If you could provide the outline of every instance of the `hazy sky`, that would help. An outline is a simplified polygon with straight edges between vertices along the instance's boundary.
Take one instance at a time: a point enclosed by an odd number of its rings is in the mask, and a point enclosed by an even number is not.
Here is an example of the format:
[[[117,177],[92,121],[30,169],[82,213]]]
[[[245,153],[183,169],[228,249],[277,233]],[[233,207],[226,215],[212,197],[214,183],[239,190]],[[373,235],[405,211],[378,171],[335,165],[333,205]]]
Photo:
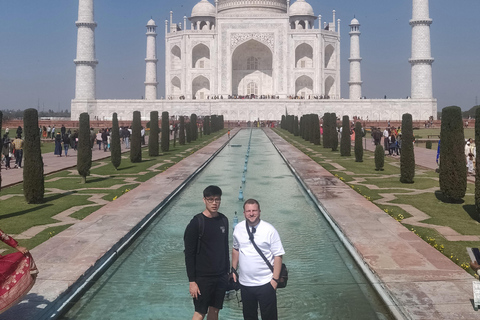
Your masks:
[[[70,108],[70,100],[74,98],[76,45],[78,6],[78,0],[0,0],[0,109],[22,109],[39,105],[41,109],[65,110]],[[349,52],[349,24],[354,15],[361,24],[362,92],[367,98],[404,98],[410,95],[410,76],[411,28],[411,0],[307,0],[312,6],[316,15],[322,14],[322,21],[332,21],[332,10],[336,10],[336,18],[341,20],[341,76],[342,98],[348,98]],[[96,41],[97,73],[97,99],[137,99],[144,96],[146,36],[146,23],[151,17],[157,22],[157,40],[159,96],[164,96],[164,43],[165,21],[173,10],[175,22],[183,22],[183,16],[189,16],[197,0],[95,0]],[[478,24],[480,9],[480,0],[430,0],[431,34],[433,65],[433,81],[434,97],[438,99],[438,109],[452,105],[457,105],[466,110],[474,106],[480,95],[480,41]]]

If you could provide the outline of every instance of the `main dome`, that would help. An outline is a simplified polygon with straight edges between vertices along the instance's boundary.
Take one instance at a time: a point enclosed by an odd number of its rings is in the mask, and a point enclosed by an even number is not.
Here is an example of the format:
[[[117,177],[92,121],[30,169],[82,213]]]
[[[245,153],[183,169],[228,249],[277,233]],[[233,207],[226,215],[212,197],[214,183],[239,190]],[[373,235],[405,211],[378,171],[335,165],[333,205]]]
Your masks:
[[[287,13],[287,0],[218,0],[218,12],[229,13],[241,13],[253,15],[259,11],[264,12]]]

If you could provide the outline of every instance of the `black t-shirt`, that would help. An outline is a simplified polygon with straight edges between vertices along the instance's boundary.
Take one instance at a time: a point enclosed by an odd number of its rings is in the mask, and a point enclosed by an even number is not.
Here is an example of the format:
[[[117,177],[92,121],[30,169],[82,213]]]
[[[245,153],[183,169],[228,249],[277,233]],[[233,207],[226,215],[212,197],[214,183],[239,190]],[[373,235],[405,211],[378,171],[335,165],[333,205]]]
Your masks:
[[[199,221],[201,218],[196,216],[192,219],[186,228],[184,236],[185,250],[185,260],[188,278],[190,282],[194,281],[197,277],[220,276],[228,273],[230,264],[229,260],[228,235],[229,226],[228,225],[228,220],[223,214],[219,213],[218,217],[212,218],[204,216],[204,227],[203,235],[200,241],[200,250],[197,254],[198,246],[197,248],[199,233]]]

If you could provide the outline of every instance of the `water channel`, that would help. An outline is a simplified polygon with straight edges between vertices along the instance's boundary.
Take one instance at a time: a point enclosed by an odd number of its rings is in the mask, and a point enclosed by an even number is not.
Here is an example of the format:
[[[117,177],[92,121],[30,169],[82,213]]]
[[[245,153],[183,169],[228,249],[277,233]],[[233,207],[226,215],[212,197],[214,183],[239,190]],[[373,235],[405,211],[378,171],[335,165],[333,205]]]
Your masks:
[[[202,191],[207,185],[216,184],[224,190],[220,209],[232,222],[235,210],[239,213],[239,221],[243,220],[242,202],[238,200],[241,185],[245,199],[256,198],[261,204],[261,218],[273,224],[279,232],[286,252],[284,261],[290,269],[288,287],[278,291],[279,318],[300,320],[317,319],[391,319],[388,311],[327,222],[293,175],[264,132],[260,129],[240,131],[207,167],[178,195],[76,303],[62,319],[153,319],[180,320],[191,319],[194,308],[188,292],[188,281],[185,270],[183,248],[183,235],[185,227],[193,216],[203,210]],[[234,294],[228,296],[219,319],[243,319],[240,305]],[[251,143],[248,159],[246,155],[249,139]],[[245,172],[245,183],[241,182]]]

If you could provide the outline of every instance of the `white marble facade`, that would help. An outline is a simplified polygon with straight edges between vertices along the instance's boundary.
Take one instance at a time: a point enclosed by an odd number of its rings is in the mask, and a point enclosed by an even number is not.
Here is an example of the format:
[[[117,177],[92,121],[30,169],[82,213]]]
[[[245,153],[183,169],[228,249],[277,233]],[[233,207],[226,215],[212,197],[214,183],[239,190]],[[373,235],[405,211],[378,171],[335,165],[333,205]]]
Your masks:
[[[286,0],[216,0],[214,5],[207,0],[202,0],[193,7],[191,17],[184,17],[182,22],[174,22],[173,12],[170,12],[170,21],[165,21],[165,99],[156,99],[156,57],[147,53],[146,84],[149,93],[145,100],[99,100],[77,96],[72,102],[72,119],[77,119],[81,112],[86,112],[101,119],[111,119],[112,112],[117,112],[122,119],[130,119],[135,110],[141,111],[143,119],[148,119],[150,111],[168,111],[173,116],[196,114],[200,116],[212,114],[223,114],[226,120],[279,120],[287,108],[290,114],[301,115],[314,112],[322,116],[326,112],[336,112],[338,116],[347,115],[377,120],[390,120],[401,119],[402,113],[411,112],[415,120],[425,120],[432,116],[436,119],[436,100],[431,97],[416,96],[412,99],[383,100],[361,99],[360,56],[359,32],[355,29],[354,48],[350,59],[354,67],[354,77],[350,76],[349,86],[356,87],[352,100],[340,98],[340,20],[335,21],[335,10],[328,22],[322,22],[322,16],[314,14],[312,7],[304,0],[297,0],[291,4]],[[147,52],[155,52],[152,47],[155,23],[152,19],[147,26],[150,41],[147,45]],[[79,0],[80,7],[91,7],[90,23],[93,27],[93,0]],[[414,4],[422,3],[428,7],[428,0],[413,0]],[[230,99],[255,95],[256,99]],[[77,76],[77,88],[84,86]],[[422,46],[421,41],[417,39],[414,45]],[[77,51],[85,44],[78,42]],[[88,48],[95,48],[92,39]],[[87,81],[94,84],[94,76]],[[413,27],[412,34],[419,29]],[[304,98],[295,100],[291,97]]]

